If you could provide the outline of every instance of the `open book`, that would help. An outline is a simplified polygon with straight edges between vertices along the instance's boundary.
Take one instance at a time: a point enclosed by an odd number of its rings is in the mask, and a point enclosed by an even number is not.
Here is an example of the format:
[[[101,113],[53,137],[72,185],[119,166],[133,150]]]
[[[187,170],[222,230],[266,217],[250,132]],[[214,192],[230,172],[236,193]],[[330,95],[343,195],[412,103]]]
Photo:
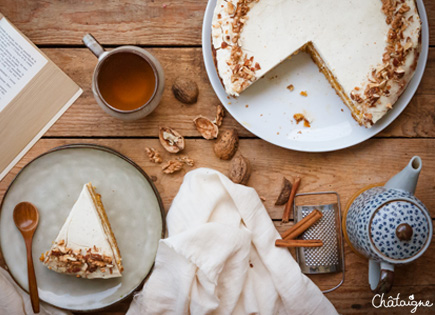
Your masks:
[[[80,87],[76,84],[0,13],[0,181],[11,169],[82,93]]]

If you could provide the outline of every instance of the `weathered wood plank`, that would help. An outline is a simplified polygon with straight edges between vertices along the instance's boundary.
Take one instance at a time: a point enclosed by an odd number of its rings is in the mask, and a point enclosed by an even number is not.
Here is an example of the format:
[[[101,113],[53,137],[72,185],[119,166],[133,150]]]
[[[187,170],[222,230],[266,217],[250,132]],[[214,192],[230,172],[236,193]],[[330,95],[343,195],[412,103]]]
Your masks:
[[[200,48],[155,48],[149,50],[159,58],[164,68],[166,77],[164,95],[161,103],[155,111],[150,116],[135,122],[122,122],[104,113],[96,103],[91,90],[91,83],[93,71],[97,60],[87,49],[43,49],[44,52],[82,87],[84,93],[45,135],[52,137],[108,137],[112,136],[127,137],[155,137],[158,133],[158,127],[162,125],[170,125],[185,136],[200,136],[192,123],[193,118],[200,114],[211,118],[215,116],[216,105],[220,103],[210,84],[203,65],[202,52]],[[411,103],[393,124],[378,136],[382,137],[435,137],[435,89],[432,83],[435,77],[435,47],[430,52],[429,60],[424,78],[421,85]],[[172,83],[181,72],[198,83],[200,92],[198,103],[193,105],[185,105],[175,99],[171,90]],[[247,130],[228,115],[224,122],[224,128],[231,127],[236,128],[242,137],[254,137]]]
[[[273,219],[279,219],[282,213],[282,207],[272,206],[279,191],[282,175],[291,178],[296,175],[303,176],[300,192],[330,190],[336,190],[340,195],[343,207],[354,192],[370,183],[385,181],[403,167],[412,155],[417,154],[423,158],[423,168],[416,195],[431,209],[432,217],[435,217],[435,189],[433,178],[435,171],[435,139],[372,139],[360,146],[337,152],[320,154],[307,154],[282,149],[257,139],[241,139],[239,152],[252,160],[253,172],[249,185],[255,188],[261,196],[266,198],[265,205]],[[144,151],[144,146],[152,146],[159,149],[166,160],[174,156],[161,150],[157,139],[41,139],[25,156],[4,180],[0,182],[0,197],[3,197],[5,190],[17,172],[28,162],[43,152],[60,145],[79,142],[92,143],[108,146],[128,156],[144,169],[149,175],[157,177],[155,183],[162,197],[166,211],[168,210],[185,174],[189,167],[177,174],[166,175],[161,172],[160,166],[150,162]],[[391,313],[392,309],[375,309],[370,305],[373,295],[367,287],[367,261],[353,253],[346,243],[345,247],[346,269],[346,282],[341,288],[328,296],[341,313]],[[399,292],[404,298],[414,293],[416,299],[434,299],[435,277],[433,268],[427,268],[435,263],[435,247],[433,243],[428,251],[417,261],[409,265],[398,268],[395,281],[396,285],[390,295],[396,296]],[[212,142],[204,140],[187,140],[185,153],[196,161],[196,167],[211,167],[224,173],[228,172],[229,162],[217,159],[212,151]],[[311,277],[323,290],[337,283],[337,274]],[[101,314],[123,314],[128,307],[128,300],[107,310]],[[281,231],[289,227],[292,223],[281,225],[279,221],[275,221],[276,228]],[[422,308],[419,312],[428,312]]]
[[[367,288],[362,286],[352,285],[353,286],[340,288],[334,292],[327,294],[326,296],[334,305],[340,314],[363,314],[367,315],[386,314],[392,315],[401,314],[410,314],[412,307],[405,307],[387,308],[383,307],[377,308],[373,307],[372,302],[374,295]],[[400,299],[407,301],[409,296],[413,294],[416,301],[421,300],[425,302],[428,300],[432,302],[435,300],[433,292],[435,291],[435,285],[429,286],[397,286],[393,287],[392,292],[385,296],[385,301],[390,296],[395,298],[399,292],[400,294]],[[104,311],[97,313],[100,315],[120,315],[125,314],[131,302],[131,298],[130,298]],[[433,307],[418,307],[416,314],[433,314]],[[375,305],[379,305],[379,299],[375,299]]]
[[[404,167],[413,155],[419,155],[423,161],[423,168],[417,188],[416,194],[431,212],[432,217],[435,218],[435,184],[433,178],[435,171],[435,139],[372,139],[358,146],[336,152],[313,154],[292,151],[280,148],[258,139],[241,139],[239,151],[251,161],[253,170],[249,185],[257,190],[258,194],[266,199],[265,205],[273,219],[281,219],[283,207],[275,206],[274,202],[279,192],[283,175],[290,179],[298,175],[302,177],[302,181],[299,192],[326,191],[330,190],[337,191],[340,195],[342,207],[344,207],[349,199],[355,192],[369,184],[385,182]],[[185,173],[192,168],[187,167],[178,173],[170,175],[163,174],[159,165],[150,162],[144,149],[147,145],[159,149],[165,161],[175,157],[162,149],[157,139],[43,139],[38,142],[0,183],[0,196],[3,196],[5,190],[15,174],[29,161],[40,154],[54,147],[65,144],[81,142],[101,144],[112,148],[124,154],[132,159],[150,175],[157,178],[155,183],[162,196],[166,211],[171,203],[177,192]],[[194,159],[196,163],[195,167],[211,167],[227,175],[230,162],[219,160],[213,153],[213,142],[201,139],[189,139],[186,144],[186,148],[182,153]]]
[[[431,245],[423,256],[414,262],[410,264],[402,266],[396,268],[394,283],[397,286],[408,286],[418,284],[418,286],[426,286],[435,285],[435,271],[424,268],[435,263],[435,239],[432,239]],[[345,281],[342,287],[352,287],[356,285],[366,286],[369,291],[368,282],[368,260],[356,254],[345,241],[344,243],[345,261]],[[331,288],[338,284],[341,279],[341,273],[338,274],[310,275],[310,278],[323,290]],[[283,232],[288,228],[293,225],[293,221],[287,224],[282,224],[278,221],[274,221],[276,227],[279,232]],[[296,259],[296,255],[295,250],[291,249],[292,256]],[[426,272],[419,272],[424,269]]]
[[[81,38],[90,31],[102,44],[117,44],[166,45],[200,45],[202,21],[207,1],[195,0],[178,1],[174,0],[152,0],[106,1],[102,0],[92,1],[77,0],[61,1],[52,0],[46,1],[5,0],[0,3],[0,11],[19,28],[35,43],[39,45],[82,45]]]
[[[114,1],[86,1],[80,0],[58,1],[54,0],[44,1],[4,0],[0,4],[0,11],[14,23],[33,41],[37,44],[52,45],[79,45],[84,34],[90,32],[103,43],[115,45],[123,44],[160,45],[200,45],[202,22],[207,1],[203,0],[190,0],[186,1],[168,0],[144,0]],[[424,1],[428,15],[430,30],[430,44],[435,46],[435,3],[431,1]]]

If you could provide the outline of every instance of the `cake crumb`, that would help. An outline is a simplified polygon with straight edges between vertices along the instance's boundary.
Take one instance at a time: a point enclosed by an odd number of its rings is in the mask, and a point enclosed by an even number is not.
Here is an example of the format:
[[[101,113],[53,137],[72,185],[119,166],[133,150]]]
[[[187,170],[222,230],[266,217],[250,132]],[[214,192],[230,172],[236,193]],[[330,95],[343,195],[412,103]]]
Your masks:
[[[247,104],[244,106],[247,108],[250,106]]]
[[[295,90],[294,89],[294,88],[293,84],[291,84],[287,86],[287,90],[288,89],[291,91]]]
[[[305,118],[303,114],[299,113],[297,113],[293,115],[293,117],[297,123],[301,122]]]
[[[297,113],[293,115],[293,117],[297,124],[299,124],[299,122],[304,121],[304,127],[310,128],[311,127],[310,122],[304,115],[300,113]]]
[[[308,96],[307,91],[301,91],[300,94],[301,95],[305,97],[307,97]]]

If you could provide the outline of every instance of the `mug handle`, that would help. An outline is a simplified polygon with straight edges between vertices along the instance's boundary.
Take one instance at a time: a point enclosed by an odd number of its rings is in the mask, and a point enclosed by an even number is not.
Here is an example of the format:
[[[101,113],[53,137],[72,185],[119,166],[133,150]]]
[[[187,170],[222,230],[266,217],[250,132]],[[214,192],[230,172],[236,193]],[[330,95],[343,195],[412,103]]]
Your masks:
[[[393,284],[394,278],[394,266],[390,264],[382,262],[380,263],[374,260],[369,260],[369,281],[370,287],[373,292],[378,294],[387,293],[391,290]]]
[[[100,45],[100,43],[89,33],[85,35],[82,40],[83,42],[91,51],[97,58],[100,58],[105,52],[104,48]]]

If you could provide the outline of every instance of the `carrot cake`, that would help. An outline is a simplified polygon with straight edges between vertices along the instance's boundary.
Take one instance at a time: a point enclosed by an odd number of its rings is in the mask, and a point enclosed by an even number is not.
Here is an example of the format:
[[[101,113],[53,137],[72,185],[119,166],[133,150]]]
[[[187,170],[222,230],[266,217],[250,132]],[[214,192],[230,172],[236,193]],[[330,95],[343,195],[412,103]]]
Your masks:
[[[350,109],[355,120],[366,127],[370,127],[385,115],[391,109],[414,75],[420,49],[421,22],[414,0],[338,0],[330,1],[308,0],[217,0],[212,23],[212,38],[216,67],[227,94],[237,96],[257,80],[286,59],[302,51],[308,52],[343,101]]]
[[[90,279],[97,278],[108,278],[121,277],[123,269],[121,256],[118,247],[99,194],[96,193],[94,188],[91,183],[86,183],[83,188],[78,199],[74,205],[59,233],[50,250],[41,256],[43,263],[51,270],[61,273]]]

